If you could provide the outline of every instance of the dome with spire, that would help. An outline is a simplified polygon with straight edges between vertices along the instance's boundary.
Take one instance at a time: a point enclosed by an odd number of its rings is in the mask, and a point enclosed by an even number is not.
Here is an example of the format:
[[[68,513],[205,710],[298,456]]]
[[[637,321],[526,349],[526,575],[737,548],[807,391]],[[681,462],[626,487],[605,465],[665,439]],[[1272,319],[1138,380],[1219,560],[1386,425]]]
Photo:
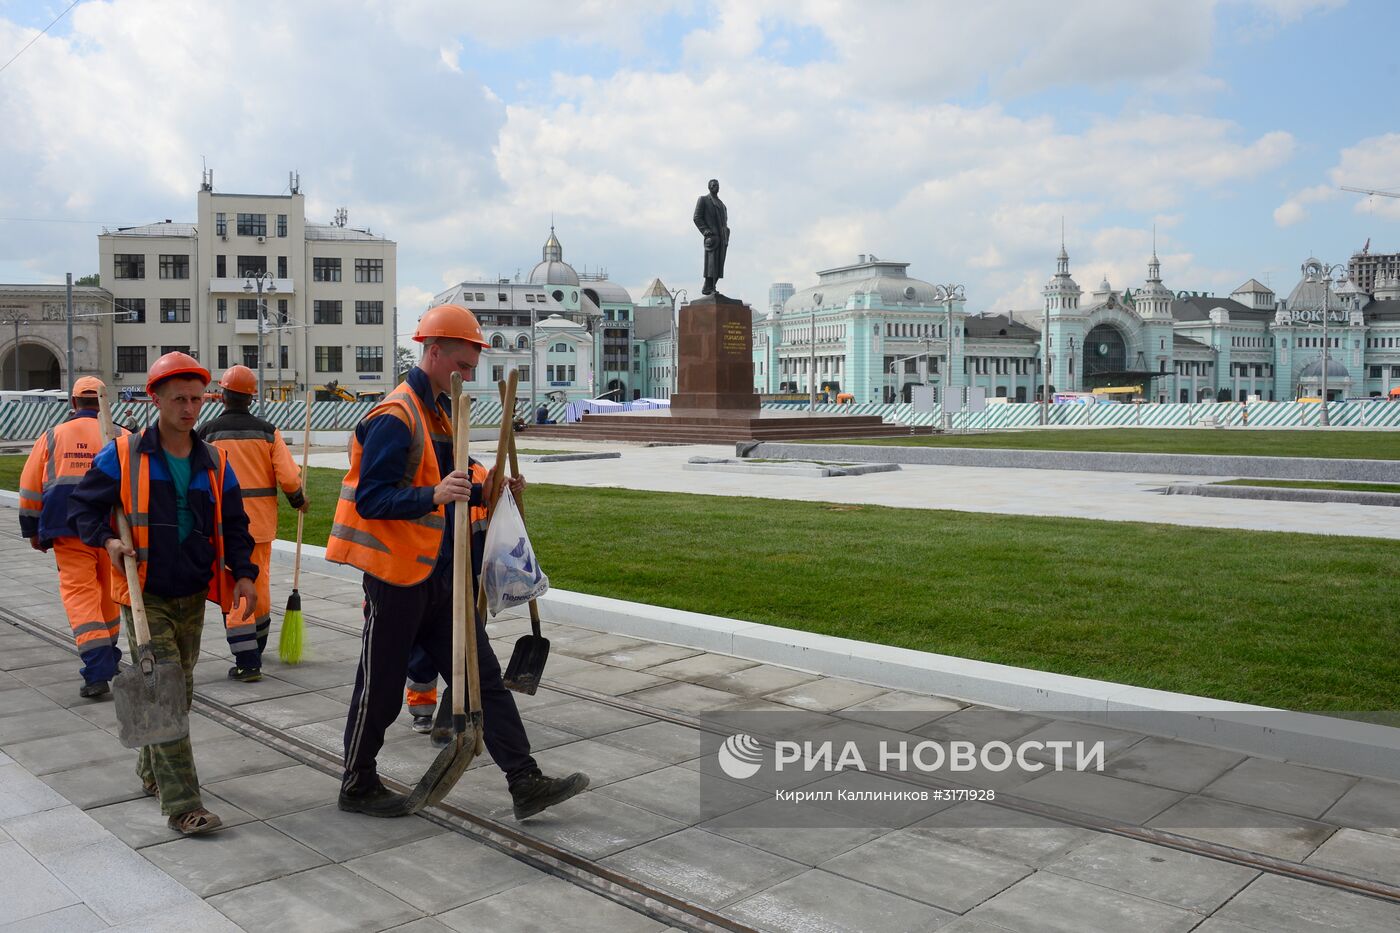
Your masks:
[[[1322,309],[1325,301],[1327,310],[1345,310],[1346,306],[1342,299],[1332,287],[1324,281],[1326,273],[1320,260],[1310,256],[1301,266],[1302,278],[1294,288],[1287,299],[1286,306],[1290,311],[1309,311]]]
[[[542,260],[532,269],[528,280],[530,284],[541,285],[561,285],[578,286],[580,281],[577,273],[573,267],[563,260],[562,247],[555,235],[553,224],[551,226],[549,236],[542,249]]]

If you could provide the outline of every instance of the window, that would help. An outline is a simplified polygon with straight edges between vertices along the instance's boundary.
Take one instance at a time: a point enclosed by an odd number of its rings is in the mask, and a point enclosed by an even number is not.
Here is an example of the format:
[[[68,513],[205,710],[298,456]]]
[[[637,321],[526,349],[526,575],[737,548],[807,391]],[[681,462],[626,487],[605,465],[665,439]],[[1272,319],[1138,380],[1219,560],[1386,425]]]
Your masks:
[[[228,368],[228,347],[224,344],[217,347],[217,366],[220,368]]]
[[[247,256],[239,255],[237,259],[237,276],[241,278],[256,277],[263,276],[267,272],[266,257],[260,256]]]
[[[527,334],[520,334],[516,340],[516,349],[529,349],[529,339]]]
[[[503,365],[498,364],[492,366],[492,379],[495,383],[501,381],[504,377],[504,369]]]
[[[116,346],[116,370],[126,373],[144,373],[147,369],[147,350],[145,346]]]
[[[280,359],[279,366],[284,369],[290,368],[289,363],[289,347],[284,344],[279,348],[280,352]]]
[[[172,255],[160,254],[159,259],[159,279],[188,279],[190,274],[188,254],[178,255]]]
[[[315,351],[315,366],[317,372],[340,372],[342,368],[342,348],[338,346],[316,346]]]
[[[242,345],[241,349],[242,359],[242,365],[255,369],[259,366],[258,349],[258,345]]]
[[[222,324],[227,322],[227,299],[220,298],[216,300],[216,322]]]
[[[190,321],[190,299],[161,298],[160,303],[160,322],[165,323],[186,323]]]
[[[576,367],[573,365],[568,365],[566,374],[568,382],[575,382],[575,375]]]
[[[285,325],[289,322],[288,303],[288,299],[278,299],[277,308],[277,320],[280,325]]]
[[[145,275],[144,266],[144,254],[114,254],[114,279],[144,279]]]
[[[288,264],[286,256],[279,256],[277,259],[277,277],[284,279],[288,277]]]
[[[503,349],[505,346],[505,339],[501,334],[497,333],[491,337],[491,345],[493,349]],[[498,381],[500,377],[493,377]]]
[[[237,299],[237,316],[239,320],[259,320],[259,300],[255,298],[246,298],[244,299]]]
[[[1369,377],[1375,379],[1382,378],[1382,366],[1371,366],[1370,369]]]
[[[190,349],[189,345],[165,345],[160,348],[162,355],[173,352],[189,353]]]
[[[355,259],[355,283],[383,283],[383,259]]]
[[[550,352],[561,353],[568,353],[573,352],[572,348],[566,343],[561,342],[555,344],[550,347]]]
[[[276,234],[279,238],[283,238],[287,237],[287,214],[278,214],[277,219]]]
[[[266,220],[266,214],[237,213],[237,233],[241,236],[266,236],[267,231]]]
[[[119,313],[115,320],[119,323],[144,323],[146,318],[145,299],[133,298],[115,299],[115,307]]]
[[[215,216],[216,230],[216,234],[222,237],[227,235],[227,226],[226,213],[222,212],[217,212]]]
[[[355,324],[383,324],[383,301],[355,301]]]
[[[356,372],[383,372],[383,346],[356,346]]]
[[[313,324],[342,324],[342,302],[338,300],[314,300],[313,305]]]
[[[498,301],[503,302],[508,302],[509,298],[508,294],[504,293],[498,293]]]
[[[313,263],[313,280],[319,282],[341,282],[341,260],[337,258],[314,258]]]
[[[221,278],[227,277],[227,270],[226,255],[221,254],[215,257],[216,265],[216,277]]]

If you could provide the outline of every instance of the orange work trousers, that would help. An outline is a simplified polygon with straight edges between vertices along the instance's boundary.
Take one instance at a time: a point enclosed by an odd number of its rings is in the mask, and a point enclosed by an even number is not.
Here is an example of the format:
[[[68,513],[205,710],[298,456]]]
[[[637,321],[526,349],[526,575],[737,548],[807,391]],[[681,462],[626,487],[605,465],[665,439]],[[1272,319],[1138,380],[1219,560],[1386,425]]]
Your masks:
[[[114,570],[105,549],[89,547],[76,537],[54,538],[53,548],[59,575],[60,595],[83,662],[81,673],[87,684],[110,680],[115,674],[120,656],[120,610],[111,593],[111,580]]]

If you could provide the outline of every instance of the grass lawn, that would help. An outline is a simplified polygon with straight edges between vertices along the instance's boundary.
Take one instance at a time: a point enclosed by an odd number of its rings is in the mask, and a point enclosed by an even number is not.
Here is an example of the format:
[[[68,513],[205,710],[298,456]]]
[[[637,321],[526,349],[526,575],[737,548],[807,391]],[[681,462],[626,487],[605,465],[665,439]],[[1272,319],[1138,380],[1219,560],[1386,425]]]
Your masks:
[[[1400,615],[1394,610],[1400,599],[1400,542],[1114,522],[992,515],[532,484],[527,495],[532,536],[542,565],[559,588],[964,657],[1264,705],[1313,710],[1380,711],[1400,709]],[[324,544],[340,476],[336,470],[312,468],[307,542]],[[0,486],[14,489],[20,457],[0,457]],[[296,517],[283,503],[280,536],[293,537]]]
[[[861,440],[853,443],[868,445],[1132,452],[1400,460],[1400,431],[1345,431],[1182,429],[1154,428],[1106,428],[1102,429],[1043,429],[947,435],[926,435]],[[823,440],[803,443],[843,443]]]
[[[1348,491],[1353,492],[1375,492],[1400,494],[1400,484],[1328,481],[1255,479],[1236,479],[1225,481],[1219,481],[1211,485],[1250,486]]]

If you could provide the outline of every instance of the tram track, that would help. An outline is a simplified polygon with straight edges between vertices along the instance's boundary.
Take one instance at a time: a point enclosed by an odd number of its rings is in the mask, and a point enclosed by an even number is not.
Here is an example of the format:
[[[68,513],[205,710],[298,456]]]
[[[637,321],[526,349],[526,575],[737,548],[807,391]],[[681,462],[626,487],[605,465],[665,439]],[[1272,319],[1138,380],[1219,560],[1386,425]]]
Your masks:
[[[532,835],[515,826],[457,805],[443,803],[420,814],[428,820],[481,842],[548,873],[563,878],[653,918],[687,930],[759,933],[756,929]],[[998,792],[996,799],[985,805],[1095,832],[1124,838],[1400,905],[1400,886],[1163,830],[1114,822],[1094,815]],[[201,695],[196,685],[195,707],[210,718],[324,773],[340,777],[341,756],[283,728],[264,723],[235,706]],[[701,718],[629,699],[566,684],[544,683],[540,689],[638,714],[660,721],[727,737],[729,730]],[[8,608],[0,606],[0,620],[76,654],[70,637]],[[923,789],[969,790],[973,787],[953,781],[905,774],[887,774],[883,776]],[[362,633],[357,627],[303,613],[306,624],[358,638]],[[403,782],[384,777],[385,784],[400,792],[412,789]],[[754,736],[771,745],[774,737]]]

